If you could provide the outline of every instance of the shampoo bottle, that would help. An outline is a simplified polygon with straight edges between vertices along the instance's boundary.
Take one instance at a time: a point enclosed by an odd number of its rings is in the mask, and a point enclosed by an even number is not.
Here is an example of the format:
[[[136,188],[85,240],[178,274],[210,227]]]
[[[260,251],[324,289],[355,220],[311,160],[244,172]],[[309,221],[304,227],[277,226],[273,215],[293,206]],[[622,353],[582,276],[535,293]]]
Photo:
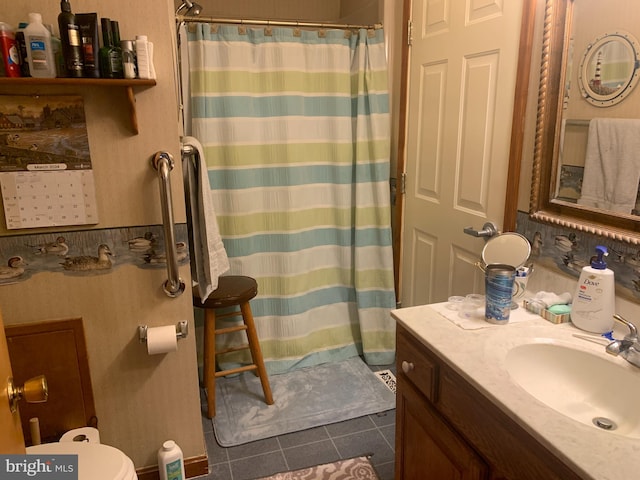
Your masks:
[[[82,39],[81,40],[83,52],[83,76],[90,78],[100,78],[99,57],[99,51],[100,47],[99,42],[98,16],[97,13],[85,13],[83,14],[76,14],[76,19],[79,26]]]
[[[56,77],[56,68],[52,45],[51,34],[47,28],[43,25],[41,13],[29,13],[29,23],[24,32],[29,68],[30,73],[32,77],[47,78],[52,78]]]
[[[166,440],[158,451],[158,464],[160,476],[160,480],[186,480],[184,467],[183,454],[181,450],[173,440]]]
[[[20,60],[20,68],[22,77],[30,77],[27,50],[24,33],[24,29],[29,25],[25,22],[20,22],[15,34],[15,38],[18,49]]]
[[[609,254],[605,246],[596,246],[596,256],[591,258],[591,265],[583,267],[573,300],[571,311],[571,320],[574,325],[583,330],[595,333],[604,333],[612,330],[614,321],[613,316],[615,312],[615,287],[614,272],[608,268],[603,258]]]
[[[71,10],[71,6],[68,0],[63,0],[60,2],[61,8],[61,12],[58,16],[58,23],[64,61],[66,76],[74,78],[81,78],[83,75],[83,61],[82,38],[80,28],[75,16]]]

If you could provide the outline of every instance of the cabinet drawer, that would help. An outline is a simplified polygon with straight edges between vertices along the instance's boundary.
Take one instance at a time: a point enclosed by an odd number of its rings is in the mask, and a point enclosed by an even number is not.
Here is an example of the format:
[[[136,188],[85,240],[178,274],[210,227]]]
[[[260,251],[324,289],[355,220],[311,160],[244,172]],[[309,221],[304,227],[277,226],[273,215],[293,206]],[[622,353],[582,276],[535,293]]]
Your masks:
[[[416,341],[411,339],[410,334],[400,326],[398,326],[397,333],[397,370],[398,374],[402,374],[428,399],[433,402],[437,402],[437,389],[438,371],[436,362],[426,353],[426,348]]]

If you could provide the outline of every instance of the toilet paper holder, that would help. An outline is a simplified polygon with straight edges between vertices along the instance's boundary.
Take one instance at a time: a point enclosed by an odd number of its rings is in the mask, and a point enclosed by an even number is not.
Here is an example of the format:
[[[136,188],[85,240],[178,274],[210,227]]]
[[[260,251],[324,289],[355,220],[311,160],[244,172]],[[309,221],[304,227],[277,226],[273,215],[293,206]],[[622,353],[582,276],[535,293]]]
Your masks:
[[[185,320],[176,323],[176,336],[178,340],[186,338],[188,334],[188,322]],[[147,343],[147,335],[148,325],[140,325],[138,328],[139,339],[140,343]]]

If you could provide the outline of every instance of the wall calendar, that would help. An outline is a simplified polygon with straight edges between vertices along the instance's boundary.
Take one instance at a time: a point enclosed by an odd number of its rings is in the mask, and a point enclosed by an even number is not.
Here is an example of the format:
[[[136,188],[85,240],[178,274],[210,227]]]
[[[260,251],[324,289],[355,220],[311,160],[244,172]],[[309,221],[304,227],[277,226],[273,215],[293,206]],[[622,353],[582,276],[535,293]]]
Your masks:
[[[7,229],[17,229],[92,224],[98,223],[96,196],[82,98],[78,96],[49,95],[45,96],[14,96],[0,95],[0,185]]]

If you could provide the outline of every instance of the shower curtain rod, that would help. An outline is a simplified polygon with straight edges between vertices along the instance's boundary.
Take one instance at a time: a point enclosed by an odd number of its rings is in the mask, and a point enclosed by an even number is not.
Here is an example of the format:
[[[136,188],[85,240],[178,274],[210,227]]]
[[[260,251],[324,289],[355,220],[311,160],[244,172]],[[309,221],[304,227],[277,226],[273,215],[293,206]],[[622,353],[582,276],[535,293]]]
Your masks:
[[[318,28],[353,29],[379,29],[383,28],[382,22],[371,25],[345,24],[335,23],[308,22],[292,21],[268,20],[246,19],[220,18],[204,16],[192,16],[176,15],[176,20],[179,24],[181,22],[190,23],[210,23],[231,24],[265,26],[284,26],[295,27]]]

